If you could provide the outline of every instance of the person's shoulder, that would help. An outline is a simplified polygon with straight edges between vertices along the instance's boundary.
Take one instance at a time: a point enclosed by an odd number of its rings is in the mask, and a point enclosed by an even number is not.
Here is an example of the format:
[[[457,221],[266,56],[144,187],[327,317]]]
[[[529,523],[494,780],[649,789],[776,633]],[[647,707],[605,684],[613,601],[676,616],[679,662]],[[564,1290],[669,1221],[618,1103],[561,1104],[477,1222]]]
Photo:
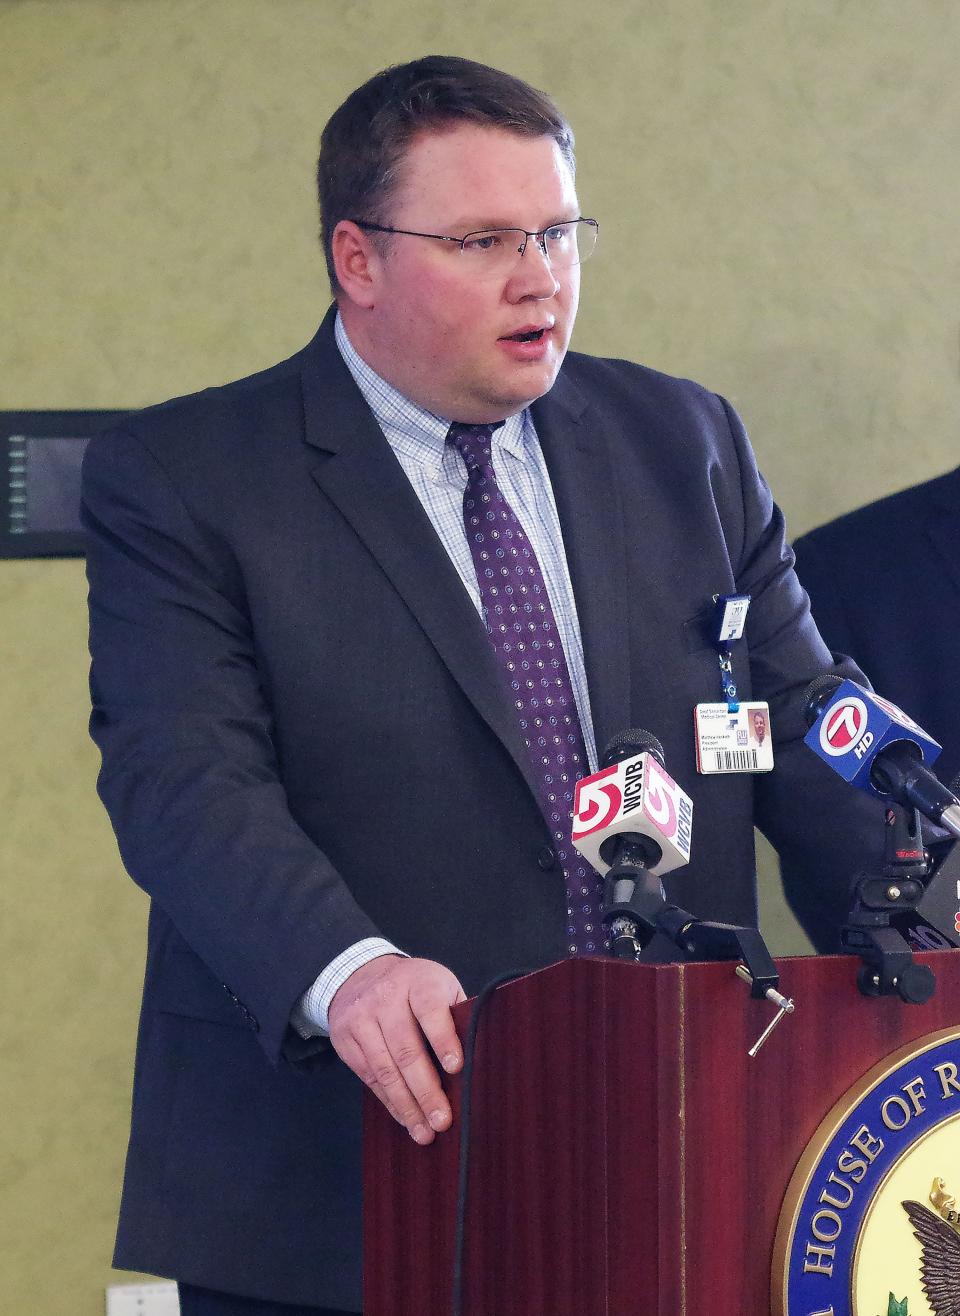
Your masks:
[[[700,418],[714,424],[724,419],[725,404],[720,396],[703,385],[689,378],[669,374],[629,360],[569,352],[565,359],[562,374],[563,378],[593,403],[627,413],[648,410],[661,422],[672,417]]]
[[[278,363],[235,380],[179,396],[124,415],[117,424],[91,440],[85,456],[85,467],[92,468],[102,461],[110,462],[119,449],[148,452],[162,464],[201,460],[206,452],[210,461],[224,460],[226,452],[257,444],[264,435],[275,433],[280,425],[295,433],[302,428],[303,407],[301,381],[302,373],[316,357],[327,329],[326,321],[310,343]]]
[[[639,388],[652,394],[661,393],[669,395],[680,393],[701,394],[710,398],[716,396],[702,385],[688,378],[672,375],[627,359],[593,355],[570,350],[564,361],[563,372],[579,384],[600,384],[605,383],[634,389]]]
[[[808,532],[797,539],[794,546],[800,558],[809,550],[856,552],[865,556],[895,550],[903,536],[914,534],[938,508],[946,508],[956,515],[960,509],[960,467],[945,474],[885,496],[846,513]]]
[[[281,362],[238,379],[172,398],[146,408],[126,418],[120,427],[147,440],[155,438],[173,442],[177,437],[192,433],[194,441],[202,433],[220,433],[227,427],[235,434],[255,422],[264,409],[293,405],[298,401],[301,370],[306,349],[301,350]]]

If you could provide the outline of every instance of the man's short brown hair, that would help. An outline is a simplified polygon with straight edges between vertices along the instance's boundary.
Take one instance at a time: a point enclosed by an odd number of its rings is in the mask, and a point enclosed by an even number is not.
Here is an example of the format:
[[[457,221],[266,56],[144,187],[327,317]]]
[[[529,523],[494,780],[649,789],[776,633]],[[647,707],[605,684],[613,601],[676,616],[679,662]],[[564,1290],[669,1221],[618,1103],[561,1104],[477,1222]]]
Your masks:
[[[553,101],[544,93],[512,75],[464,58],[434,55],[383,70],[349,95],[328,121],[322,133],[317,175],[321,220],[321,239],[332,289],[339,289],[332,254],[332,234],[343,219],[388,223],[387,207],[399,181],[404,154],[418,132],[464,122],[496,127],[525,136],[552,136],[573,172],[575,167],[573,132]]]

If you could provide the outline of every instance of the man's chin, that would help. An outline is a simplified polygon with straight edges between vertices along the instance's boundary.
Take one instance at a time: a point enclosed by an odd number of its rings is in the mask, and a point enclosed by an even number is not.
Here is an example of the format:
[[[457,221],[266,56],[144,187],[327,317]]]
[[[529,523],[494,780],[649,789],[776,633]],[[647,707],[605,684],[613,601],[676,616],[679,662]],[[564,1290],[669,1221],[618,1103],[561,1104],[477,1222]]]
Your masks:
[[[538,362],[528,367],[512,371],[510,377],[498,380],[485,401],[492,412],[497,412],[496,418],[500,419],[523,410],[550,391],[555,381],[561,364],[558,359],[548,362]]]

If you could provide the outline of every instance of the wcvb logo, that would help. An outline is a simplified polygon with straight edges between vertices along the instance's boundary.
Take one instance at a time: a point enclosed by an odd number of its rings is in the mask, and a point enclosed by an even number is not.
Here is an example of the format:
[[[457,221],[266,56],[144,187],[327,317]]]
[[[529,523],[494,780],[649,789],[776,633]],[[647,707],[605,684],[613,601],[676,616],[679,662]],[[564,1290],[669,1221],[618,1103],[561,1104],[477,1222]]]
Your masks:
[[[572,837],[574,841],[605,827],[615,818],[620,809],[622,801],[622,792],[615,780],[619,765],[614,765],[578,782],[575,791]]]

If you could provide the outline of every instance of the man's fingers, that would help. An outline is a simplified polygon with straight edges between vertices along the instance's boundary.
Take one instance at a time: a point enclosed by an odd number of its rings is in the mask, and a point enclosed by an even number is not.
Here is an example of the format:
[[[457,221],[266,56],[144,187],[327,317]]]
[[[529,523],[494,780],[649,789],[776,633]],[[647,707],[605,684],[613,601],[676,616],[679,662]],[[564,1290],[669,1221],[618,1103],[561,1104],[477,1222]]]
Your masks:
[[[439,1076],[425,1045],[423,1037],[411,1012],[408,1008],[404,1013],[381,1021],[385,1043],[402,1076],[406,1087],[411,1094],[421,1115],[435,1132],[448,1128],[453,1117],[450,1106],[441,1086]]]
[[[346,1035],[338,1038],[333,1047],[341,1059],[374,1094],[398,1123],[403,1123],[389,1096],[381,1087],[377,1081],[372,1067],[368,1062],[362,1048],[352,1036]]]
[[[421,1007],[411,997],[411,1006],[418,1023],[444,1070],[449,1073],[456,1073],[461,1069],[463,1062],[462,1048],[453,1021],[449,1004],[445,1002]],[[462,990],[459,994],[459,999],[465,999]]]
[[[445,967],[431,961],[384,956],[359,967],[339,989],[329,1007],[330,1037],[337,1052],[419,1144],[425,1144],[452,1123],[452,1112],[428,1048],[432,1048],[444,1069],[453,1074],[463,1066],[462,1050],[451,1015],[451,1006],[466,998],[456,977]]]
[[[416,1066],[416,1054],[418,1050],[423,1065],[433,1068],[411,1021],[406,1035],[401,1032],[396,1039],[391,1039],[375,1021],[368,1021],[355,1030],[354,1036],[364,1057],[365,1072],[360,1075],[417,1142],[423,1144],[432,1141],[434,1124],[430,1117],[433,1108],[426,1109],[419,1101],[415,1090],[408,1080],[408,1067],[413,1066],[414,1078],[421,1078]]]

